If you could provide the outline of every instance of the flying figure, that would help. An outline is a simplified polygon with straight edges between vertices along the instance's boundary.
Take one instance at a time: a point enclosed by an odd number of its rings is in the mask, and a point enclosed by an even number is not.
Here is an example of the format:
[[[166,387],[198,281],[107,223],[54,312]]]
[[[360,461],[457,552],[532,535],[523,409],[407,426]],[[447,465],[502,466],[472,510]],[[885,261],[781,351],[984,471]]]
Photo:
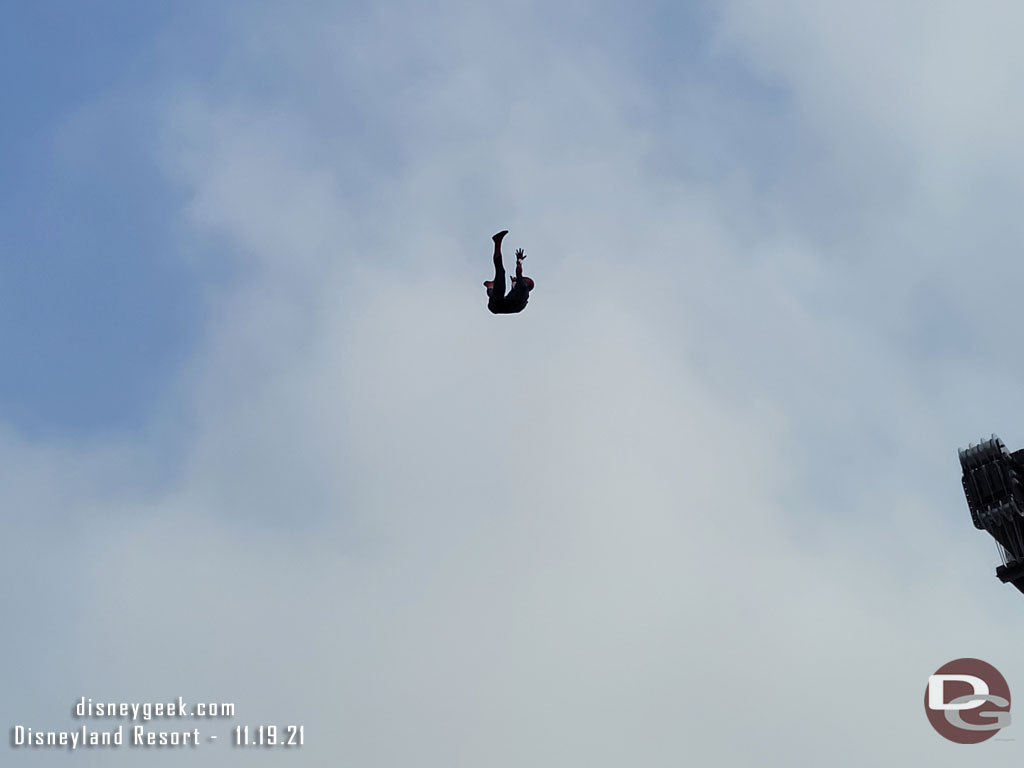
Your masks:
[[[522,312],[528,302],[529,296],[534,287],[534,280],[522,275],[522,262],[526,256],[522,248],[516,250],[516,272],[511,281],[511,290],[506,293],[506,275],[502,260],[501,243],[508,231],[504,230],[492,236],[494,247],[493,260],[495,271],[494,279],[483,283],[487,291],[489,311],[495,314],[512,314]]]
[[[993,434],[992,438],[959,450],[959,458],[963,473],[962,484],[975,528],[986,530],[996,540],[1003,564],[996,568],[996,575],[1003,583],[1010,583],[1024,593],[1024,449],[1010,453],[1000,438]]]

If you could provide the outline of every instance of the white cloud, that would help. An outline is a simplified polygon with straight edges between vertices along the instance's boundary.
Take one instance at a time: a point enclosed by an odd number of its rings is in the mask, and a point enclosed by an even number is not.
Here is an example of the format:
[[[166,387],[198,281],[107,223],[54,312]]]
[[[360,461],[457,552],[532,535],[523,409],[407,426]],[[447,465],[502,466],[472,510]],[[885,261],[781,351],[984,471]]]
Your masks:
[[[40,506],[115,510],[34,566],[11,545],[9,572],[45,573],[74,552],[65,664],[52,668],[25,708],[53,728],[77,696],[234,700],[240,722],[304,722],[308,747],[287,759],[303,764],[449,765],[750,763],[787,765],[825,757],[831,765],[949,761],[953,753],[928,727],[919,708],[927,675],[954,656],[979,655],[1020,681],[1010,612],[1020,601],[994,583],[991,550],[968,526],[952,453],[968,422],[935,406],[957,401],[956,388],[919,391],[928,371],[854,296],[876,280],[872,258],[837,265],[820,230],[785,214],[770,222],[736,186],[667,178],[651,161],[667,137],[636,121],[630,106],[658,96],[624,62],[583,47],[579,59],[539,17],[500,19],[477,10],[458,15],[335,23],[249,19],[243,28],[285,85],[257,94],[232,89],[234,74],[172,102],[164,160],[190,197],[184,219],[236,255],[240,279],[227,294],[213,293],[209,339],[184,376],[190,438],[181,478],[161,492],[123,499],[98,486],[72,493],[56,459],[9,448],[28,468],[11,479],[29,495],[52,483],[63,493]],[[840,23],[780,6],[738,5],[726,26],[728,43],[802,96],[798,114],[825,142],[842,141],[845,122],[817,116],[877,111],[876,134],[907,142],[921,125],[847,82],[878,39],[862,16]],[[491,231],[506,226],[511,248],[523,244],[539,288],[523,316],[491,317],[483,307]],[[491,61],[487,32],[501,20],[537,31],[515,69]],[[912,218],[929,209],[913,185],[895,197],[855,174],[856,196],[896,200]],[[220,745],[201,752],[210,763],[261,759]],[[893,296],[904,297],[914,284],[913,268],[895,264]],[[846,47],[823,52],[814,37],[833,26]],[[826,75],[861,100],[824,99]],[[995,743],[975,756],[1004,763],[1011,745]],[[806,184],[828,193],[833,179],[803,170]],[[338,84],[342,106],[307,99]],[[921,101],[924,84],[886,64]],[[933,365],[954,370],[957,356],[939,353]],[[378,177],[366,159],[392,153]],[[793,24],[768,24],[785,10]],[[849,249],[876,242],[865,232]]]

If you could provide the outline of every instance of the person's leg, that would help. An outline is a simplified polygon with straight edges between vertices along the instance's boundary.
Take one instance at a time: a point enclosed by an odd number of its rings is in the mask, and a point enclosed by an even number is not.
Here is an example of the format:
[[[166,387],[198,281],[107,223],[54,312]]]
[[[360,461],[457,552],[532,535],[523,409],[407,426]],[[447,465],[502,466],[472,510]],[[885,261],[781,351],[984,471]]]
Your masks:
[[[504,297],[506,290],[506,277],[502,259],[501,248],[501,244],[502,240],[507,233],[507,230],[503,230],[492,237],[494,244],[494,249],[493,260],[495,271],[495,276],[493,285],[491,291],[491,296],[492,300],[499,300]]]

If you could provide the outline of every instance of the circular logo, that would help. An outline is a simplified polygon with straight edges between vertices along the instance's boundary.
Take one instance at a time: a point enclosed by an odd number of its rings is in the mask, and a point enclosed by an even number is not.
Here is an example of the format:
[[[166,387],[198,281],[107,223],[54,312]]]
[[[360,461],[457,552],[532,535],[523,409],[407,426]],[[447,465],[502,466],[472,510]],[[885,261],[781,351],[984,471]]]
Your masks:
[[[1004,677],[991,665],[978,659],[962,658],[947,663],[930,676],[924,698],[926,714],[931,724],[940,735],[956,743],[967,744],[979,743],[989,739],[1010,723],[1010,692]]]

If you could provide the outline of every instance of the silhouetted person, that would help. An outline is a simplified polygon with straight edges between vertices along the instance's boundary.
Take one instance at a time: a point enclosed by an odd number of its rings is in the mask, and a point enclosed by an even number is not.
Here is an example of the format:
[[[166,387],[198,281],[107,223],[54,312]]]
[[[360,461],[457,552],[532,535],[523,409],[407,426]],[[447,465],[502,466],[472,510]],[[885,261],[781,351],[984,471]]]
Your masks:
[[[521,248],[516,251],[516,274],[512,281],[511,290],[506,294],[505,272],[502,260],[501,243],[508,230],[504,230],[496,234],[492,238],[494,245],[493,261],[495,270],[494,280],[484,282],[489,297],[488,308],[493,314],[509,314],[521,312],[526,306],[530,293],[534,287],[534,282],[531,278],[522,276],[522,262],[526,255]]]

